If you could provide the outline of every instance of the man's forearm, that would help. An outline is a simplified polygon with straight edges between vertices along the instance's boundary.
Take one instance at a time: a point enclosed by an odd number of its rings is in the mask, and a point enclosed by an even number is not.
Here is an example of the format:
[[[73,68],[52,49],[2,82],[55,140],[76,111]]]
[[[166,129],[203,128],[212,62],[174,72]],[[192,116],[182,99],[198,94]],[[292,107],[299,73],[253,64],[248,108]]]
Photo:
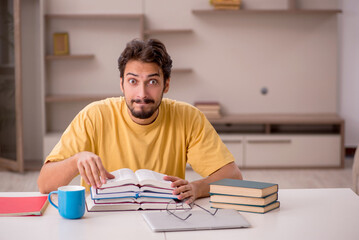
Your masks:
[[[196,191],[196,200],[197,198],[208,197],[209,195],[209,191],[210,189],[209,184],[215,181],[225,178],[239,179],[243,179],[242,175],[238,167],[235,163],[229,163],[218,170],[206,178],[191,182],[191,184],[195,187]]]
[[[38,178],[38,188],[41,193],[48,193],[52,191],[57,190],[57,188],[61,186],[68,185],[74,177],[78,175],[78,171],[76,163],[76,157],[74,156],[69,158],[62,161],[56,162],[49,162],[43,165]]]

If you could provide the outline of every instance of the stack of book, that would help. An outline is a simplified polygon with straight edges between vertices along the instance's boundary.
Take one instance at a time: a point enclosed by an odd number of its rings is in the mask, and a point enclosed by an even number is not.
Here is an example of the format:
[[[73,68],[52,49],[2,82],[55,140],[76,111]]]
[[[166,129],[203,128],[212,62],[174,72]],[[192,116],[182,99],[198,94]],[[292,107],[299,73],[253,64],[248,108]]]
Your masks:
[[[240,8],[241,0],[210,0],[210,4],[214,6],[215,9],[230,10],[238,10]]]
[[[278,184],[232,179],[224,179],[217,181],[210,184],[210,200],[212,208],[218,208],[235,209],[241,211],[259,213],[265,213],[274,209],[279,208],[280,204],[278,200]]]
[[[207,118],[221,118],[221,108],[219,103],[217,102],[195,102],[194,105],[196,107],[202,112],[204,113]]]
[[[100,188],[90,188],[91,194],[86,199],[86,204],[88,212],[105,211],[136,210],[143,210],[150,209],[154,210],[169,209],[189,209],[190,206],[178,200],[177,195],[172,194],[174,188],[171,187],[171,182],[163,180],[164,174],[145,169],[141,169],[134,172],[130,169],[124,168],[111,172],[115,177],[114,179],[110,179]]]

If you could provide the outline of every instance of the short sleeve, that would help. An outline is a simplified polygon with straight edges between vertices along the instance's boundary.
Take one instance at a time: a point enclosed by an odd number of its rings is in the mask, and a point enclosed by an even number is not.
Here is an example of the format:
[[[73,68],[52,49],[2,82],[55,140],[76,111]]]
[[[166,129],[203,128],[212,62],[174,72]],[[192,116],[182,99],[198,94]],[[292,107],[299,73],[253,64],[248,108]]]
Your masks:
[[[193,116],[190,118],[192,119],[189,133],[188,143],[187,162],[191,165],[193,169],[203,177],[208,176],[222,167],[234,161],[234,158],[220,138],[216,131],[204,115],[203,113],[198,110],[193,112]]]
[[[94,120],[93,118],[94,114],[90,114],[95,110],[93,108],[87,107],[80,111],[70,124],[64,132],[59,142],[55,146],[51,152],[46,158],[45,162],[57,161],[61,161],[70,157],[80,152],[85,151],[96,152],[94,141],[95,137],[94,126],[93,124]]]

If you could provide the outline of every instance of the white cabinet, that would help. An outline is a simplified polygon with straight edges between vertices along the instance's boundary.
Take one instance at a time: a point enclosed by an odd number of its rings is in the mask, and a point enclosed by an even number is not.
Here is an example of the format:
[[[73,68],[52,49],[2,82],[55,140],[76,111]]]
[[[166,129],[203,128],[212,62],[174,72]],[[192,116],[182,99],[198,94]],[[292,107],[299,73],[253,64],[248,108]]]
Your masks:
[[[274,168],[307,167],[340,167],[341,151],[341,139],[339,135],[251,135],[229,134],[219,134],[222,140],[233,155],[235,159],[235,163],[240,167],[249,168]]]
[[[244,162],[244,153],[243,140],[244,140],[243,136],[236,134],[220,134],[220,136],[223,142],[227,147],[234,157],[235,158],[235,162],[238,166],[242,167]]]
[[[344,167],[344,146],[343,142],[344,122],[338,115],[284,115],[271,115],[238,115],[226,116],[220,119],[214,119],[210,120],[229,150],[234,156],[236,164],[242,168],[297,168],[340,167]]]
[[[340,167],[340,155],[341,151],[340,146],[340,135],[283,135],[278,136],[268,135],[261,135],[257,136],[245,136],[245,167],[320,167],[327,166]]]

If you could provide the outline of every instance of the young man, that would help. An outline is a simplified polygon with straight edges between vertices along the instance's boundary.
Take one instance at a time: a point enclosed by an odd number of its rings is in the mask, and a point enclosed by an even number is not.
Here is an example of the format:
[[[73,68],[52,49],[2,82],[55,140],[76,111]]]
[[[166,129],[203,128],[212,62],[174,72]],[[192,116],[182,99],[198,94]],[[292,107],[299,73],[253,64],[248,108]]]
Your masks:
[[[157,40],[150,39],[146,41],[134,40],[128,43],[118,60],[121,80],[121,87],[124,97],[107,99],[93,103],[84,108],[74,119],[65,131],[60,140],[46,159],[39,176],[38,183],[40,192],[45,193],[55,190],[60,186],[66,185],[80,173],[82,180],[82,185],[99,187],[114,176],[108,172],[123,168],[129,168],[135,171],[139,169],[150,169],[167,175],[165,179],[173,182],[174,192],[181,199],[187,199],[187,203],[192,203],[195,199],[209,195],[209,183],[224,178],[233,178],[242,179],[240,171],[234,163],[234,159],[204,115],[199,110],[188,104],[168,99],[162,99],[169,89],[172,61],[163,44]],[[185,179],[185,170],[187,162],[204,178],[200,180],[189,182]]]

